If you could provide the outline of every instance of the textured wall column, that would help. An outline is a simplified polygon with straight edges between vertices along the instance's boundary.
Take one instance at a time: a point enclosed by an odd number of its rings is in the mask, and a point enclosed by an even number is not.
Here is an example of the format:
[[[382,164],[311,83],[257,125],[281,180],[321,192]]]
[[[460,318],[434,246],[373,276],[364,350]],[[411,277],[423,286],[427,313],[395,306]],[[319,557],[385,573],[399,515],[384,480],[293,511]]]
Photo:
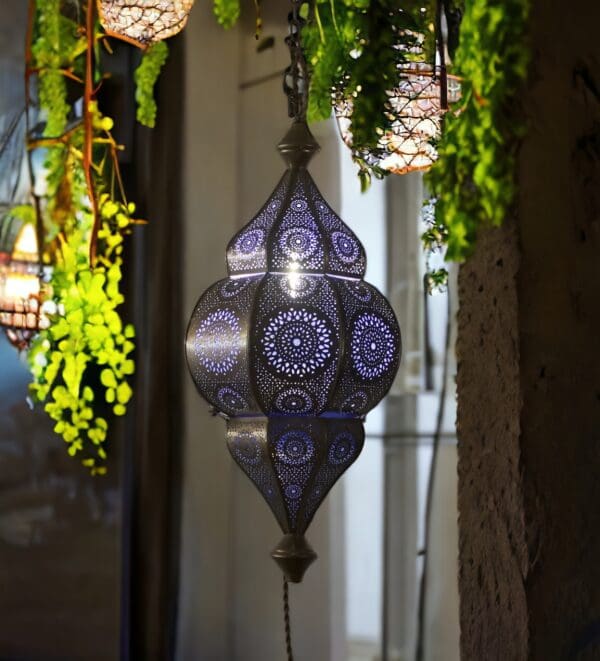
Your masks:
[[[502,229],[483,232],[475,254],[461,269],[459,280],[458,397],[461,648],[463,660],[507,660],[600,659],[600,352],[597,347],[600,328],[600,53],[597,36],[600,8],[595,0],[578,1],[572,11],[547,0],[534,0],[531,24],[533,59],[531,86],[523,97],[523,108],[531,127],[520,152],[519,193],[515,215]]]

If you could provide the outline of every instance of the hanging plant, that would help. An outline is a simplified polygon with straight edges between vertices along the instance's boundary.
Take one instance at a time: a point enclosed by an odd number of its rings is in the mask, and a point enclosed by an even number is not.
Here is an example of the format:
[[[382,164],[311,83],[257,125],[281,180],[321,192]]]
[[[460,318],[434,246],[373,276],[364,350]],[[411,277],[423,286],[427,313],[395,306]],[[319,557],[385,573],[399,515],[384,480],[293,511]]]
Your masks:
[[[100,464],[107,458],[104,446],[108,428],[107,420],[96,412],[98,408],[104,409],[104,400],[116,415],[123,415],[133,392],[126,379],[135,372],[135,364],[131,356],[135,346],[133,340],[135,332],[131,324],[124,325],[117,310],[124,300],[119,288],[122,272],[123,235],[131,223],[130,215],[134,207],[111,201],[107,194],[103,194],[98,203],[103,225],[98,235],[99,247],[96,265],[90,269],[88,253],[91,214],[75,229],[60,239],[60,247],[56,255],[52,284],[55,294],[44,304],[52,322],[49,329],[39,334],[28,355],[34,380],[30,388],[36,400],[45,403],[44,409],[56,423],[53,431],[62,435],[72,456],[82,452],[82,463],[97,473],[105,472]]]
[[[75,13],[70,2],[59,0],[31,1],[26,56],[28,153],[43,149],[45,189],[40,197],[33,179],[31,190],[32,205],[19,207],[34,216],[43,241],[40,247],[45,263],[53,266],[42,309],[52,324],[37,335],[29,349],[28,358],[33,378],[31,394],[55,422],[54,430],[64,438],[70,455],[79,457],[94,475],[104,473],[110,415],[124,415],[133,393],[127,379],[134,373],[135,329],[121,318],[120,307],[125,300],[120,288],[124,255],[124,238],[136,223],[135,205],[127,200],[120,175],[118,153],[122,147],[113,139],[113,120],[102,113],[95,97],[105,75],[101,68],[100,52],[105,46],[108,53],[107,30],[103,30],[96,15],[96,2],[91,0]],[[145,50],[136,74],[138,118],[145,125],[154,126],[156,111],[152,90],[169,51],[160,41]],[[136,43],[143,46],[176,30],[173,15],[166,10],[155,20],[155,33]],[[35,138],[29,124],[32,96],[30,80],[37,77],[37,113],[43,124],[43,132]],[[100,3],[104,20],[118,3]],[[111,29],[111,34],[131,42],[131,33],[118,34]],[[82,99],[82,112],[78,114],[73,100]],[[186,19],[178,13],[181,28]]]
[[[214,0],[213,10],[218,22],[226,29],[233,27],[237,22],[239,18],[241,9],[240,4],[240,0]]]
[[[520,88],[527,76],[529,53],[526,37],[530,0],[466,0],[455,64],[456,73],[462,78],[462,98],[459,114],[449,113],[446,118],[443,136],[438,145],[439,159],[425,179],[436,201],[435,219],[423,237],[426,248],[447,244],[447,260],[462,261],[472,252],[480,227],[501,225],[514,199],[516,170],[516,148],[525,128],[512,111]]]
[[[340,94],[353,101],[352,128],[354,152],[364,186],[368,185],[371,176],[384,177],[384,170],[368,162],[359,154],[378,149],[381,135],[390,129],[393,120],[390,116],[389,93],[396,83],[398,64],[405,59],[404,53],[414,46],[415,35],[421,35],[421,48],[425,57],[432,60],[435,48],[434,25],[436,4],[435,0],[409,0],[398,5],[394,0],[316,0],[302,4],[302,14],[306,22],[302,31],[302,39],[310,74],[310,88],[308,118],[311,122],[327,119],[331,116],[333,104]],[[240,14],[240,0],[214,0],[214,11],[218,21],[228,29],[235,24]]]
[[[452,73],[461,80],[461,100],[446,114],[442,137],[434,136],[431,145],[436,151],[437,161],[425,179],[433,195],[429,204],[423,243],[428,253],[446,249],[446,260],[460,261],[472,253],[479,227],[500,224],[509,210],[515,191],[516,149],[524,128],[511,112],[520,87],[526,78],[529,55],[526,37],[530,0],[443,0],[443,8],[450,21],[448,27],[448,45],[452,58]],[[360,155],[381,152],[381,138],[389,135],[394,113],[390,111],[390,91],[403,63],[401,51],[414,49],[414,35],[419,35],[424,61],[434,62],[436,2],[432,0],[408,0],[398,3],[385,0],[314,0],[304,6],[303,42],[311,73],[309,119],[315,121],[329,118],[341,91],[352,107],[352,145],[363,187],[368,186],[371,176],[381,177],[390,173],[375,160]],[[223,25],[230,28],[239,14],[239,0],[215,0],[215,12]],[[430,285],[444,284],[447,272],[441,269],[430,273]]]

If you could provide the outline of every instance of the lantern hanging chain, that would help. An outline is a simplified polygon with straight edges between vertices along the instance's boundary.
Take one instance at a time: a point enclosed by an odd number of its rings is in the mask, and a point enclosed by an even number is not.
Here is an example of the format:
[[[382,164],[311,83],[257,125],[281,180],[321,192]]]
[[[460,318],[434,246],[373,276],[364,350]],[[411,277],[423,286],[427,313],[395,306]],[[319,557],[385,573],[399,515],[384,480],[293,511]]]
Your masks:
[[[290,611],[289,606],[289,584],[285,574],[283,577],[283,607],[285,631],[287,661],[293,661],[293,654],[291,640]]]
[[[292,0],[292,10],[288,16],[289,33],[285,40],[290,51],[291,63],[284,72],[283,89],[288,98],[288,115],[296,121],[305,121],[308,103],[308,69],[301,43],[301,30],[305,22],[299,12],[306,0]]]

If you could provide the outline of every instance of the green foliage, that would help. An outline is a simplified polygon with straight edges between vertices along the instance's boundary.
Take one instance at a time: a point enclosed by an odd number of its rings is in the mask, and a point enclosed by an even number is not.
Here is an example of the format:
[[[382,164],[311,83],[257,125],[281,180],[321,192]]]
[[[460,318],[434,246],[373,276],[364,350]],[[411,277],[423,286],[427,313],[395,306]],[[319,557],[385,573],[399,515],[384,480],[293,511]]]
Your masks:
[[[155,124],[157,109],[156,103],[154,99],[154,87],[162,69],[167,59],[169,53],[167,44],[163,40],[154,44],[143,53],[141,61],[134,74],[134,78],[136,86],[136,91],[135,95],[137,104],[137,108],[136,117],[138,122],[145,126],[153,128]]]
[[[95,473],[103,473],[105,469],[101,464],[106,458],[105,444],[108,427],[105,417],[97,413],[97,396],[110,405],[115,415],[123,415],[133,392],[126,380],[136,369],[132,358],[134,330],[132,325],[124,325],[116,309],[124,300],[119,288],[122,272],[123,233],[130,227],[134,206],[112,201],[105,193],[99,200],[103,226],[99,234],[99,258],[94,268],[90,268],[88,254],[91,217],[87,213],[84,221],[62,241],[54,269],[52,283],[54,294],[44,305],[50,310],[51,326],[38,334],[29,352],[29,361],[34,380],[30,388],[36,400],[44,403],[45,410],[56,423],[54,429],[67,442],[70,455],[83,454],[83,463]]]
[[[94,89],[71,94],[68,88],[82,84],[88,46],[93,52],[96,65],[93,75],[93,86],[97,85],[104,75],[99,68],[99,49],[105,36],[96,30],[88,36],[84,28],[86,8],[84,3],[75,10],[70,0],[45,0],[36,3],[31,50],[28,61],[29,75],[38,74],[38,105],[46,123],[43,141],[29,144],[30,148],[42,147],[45,151],[45,191],[41,201],[42,220],[46,231],[42,251],[46,262],[53,265],[51,281],[45,289],[43,309],[52,322],[49,328],[40,332],[31,345],[28,358],[33,378],[30,388],[33,396],[55,422],[55,431],[67,442],[69,454],[79,456],[93,474],[103,474],[110,415],[122,416],[133,393],[127,379],[136,371],[133,358],[135,330],[121,319],[119,309],[124,300],[120,287],[123,264],[123,240],[134,222],[134,205],[126,201],[116,155],[120,147],[112,138],[113,119],[103,115],[94,99]],[[136,74],[138,117],[149,126],[154,123],[156,107],[152,98],[153,87],[168,52],[166,45],[157,43],[145,56]],[[88,98],[89,124],[69,122],[71,111],[70,98]],[[94,218],[92,199],[96,201],[100,223],[95,264],[90,264],[90,243]],[[31,220],[35,213],[33,206],[25,205],[11,211]],[[90,178],[86,178],[86,153],[91,144]]]
[[[67,90],[65,72],[71,68],[73,61],[85,46],[85,42],[78,34],[76,24],[61,14],[61,0],[45,0],[36,4],[37,9],[36,32],[32,48],[33,61],[38,73],[39,86],[38,91],[40,106],[46,112],[46,123],[44,135],[50,137],[61,136],[67,125],[67,119],[71,108],[67,100]]]
[[[454,55],[452,72],[462,78],[462,99],[459,107],[446,114],[444,135],[438,145],[439,159],[427,177],[427,182],[436,200],[435,217],[422,238],[427,251],[443,249],[447,243],[447,259],[462,260],[471,252],[479,226],[501,224],[513,200],[515,188],[516,146],[524,128],[517,123],[513,109],[519,88],[526,77],[529,54],[525,39],[530,0],[455,0],[447,3],[451,13],[463,14],[459,44]],[[389,0],[314,0],[302,37],[311,76],[308,119],[314,121],[330,118],[333,95],[340,90],[353,102],[352,125],[353,143],[363,189],[367,187],[372,174],[379,177],[387,174],[361,160],[359,151],[376,149],[380,135],[389,128],[387,92],[393,86],[396,65],[400,57],[411,57],[408,52],[400,53],[393,46],[401,44],[409,47],[416,34],[424,35],[423,52],[425,58],[432,60],[435,46],[435,0],[404,0],[400,3]],[[441,282],[444,273],[440,270],[433,275],[434,284]],[[457,35],[451,34],[449,47],[454,52]],[[223,0],[215,0],[215,13],[222,11]]]
[[[229,29],[235,25],[240,15],[240,0],[214,0],[213,10],[214,14],[218,21],[225,29]]]
[[[365,0],[349,3],[328,0],[315,3],[312,16],[302,32],[302,40],[310,73],[310,82],[308,116],[309,121],[317,121],[330,118],[332,110],[332,95],[335,87],[340,84],[351,65],[352,59],[351,53],[358,52],[369,4],[369,0]]]
[[[515,191],[516,147],[524,129],[514,114],[514,105],[519,89],[527,75],[528,53],[525,36],[530,0],[466,0],[455,64],[455,72],[462,77],[462,98],[459,111],[446,114],[444,134],[438,146],[439,159],[427,176],[427,184],[437,200],[434,230],[442,242],[447,241],[447,259],[460,261],[469,255],[474,246],[478,229],[484,225],[501,225],[513,200]],[[426,246],[432,246],[432,237],[426,233],[424,239]]]
[[[380,136],[384,131],[391,129],[391,119],[387,112],[389,108],[388,93],[397,86],[398,74],[397,67],[399,62],[407,58],[407,54],[398,50],[398,45],[402,44],[408,48],[414,47],[417,33],[434,36],[426,25],[426,17],[433,12],[433,7],[427,8],[427,2],[422,3],[424,11],[414,7],[413,14],[405,10],[398,12],[396,0],[378,0],[371,3],[361,34],[360,54],[349,61],[351,65],[346,73],[346,78],[343,93],[353,97],[353,107],[351,127],[355,152],[375,149]]]
[[[302,41],[310,73],[308,120],[312,122],[327,119],[331,116],[333,99],[337,94],[353,100],[352,129],[355,160],[358,165],[363,188],[367,187],[372,174],[380,178],[385,172],[369,165],[360,156],[361,151],[375,150],[382,133],[390,128],[392,119],[389,113],[388,93],[397,79],[397,64],[403,58],[410,57],[407,50],[414,45],[417,35],[421,37],[424,56],[429,59],[433,58],[435,42],[434,29],[436,1],[432,0],[405,0],[399,4],[396,0],[313,0],[309,10],[305,3],[301,9],[307,22],[302,31]],[[214,0],[214,9],[221,24],[227,0]],[[228,11],[227,27],[237,18],[237,11]],[[403,52],[398,49],[398,45],[407,46]]]

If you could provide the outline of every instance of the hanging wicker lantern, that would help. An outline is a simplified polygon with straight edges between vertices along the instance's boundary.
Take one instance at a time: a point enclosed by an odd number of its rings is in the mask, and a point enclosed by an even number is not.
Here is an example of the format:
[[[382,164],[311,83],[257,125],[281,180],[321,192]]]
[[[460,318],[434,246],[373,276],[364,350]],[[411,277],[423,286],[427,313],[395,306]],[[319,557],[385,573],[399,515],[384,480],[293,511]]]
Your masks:
[[[20,349],[26,348],[30,340],[39,329],[48,327],[49,321],[41,310],[40,292],[41,288],[40,273],[40,259],[36,231],[33,224],[24,222],[8,214],[0,222],[0,326],[4,327],[7,336],[13,345]]]
[[[372,167],[377,167],[394,174],[402,174],[429,169],[437,159],[435,143],[441,136],[442,119],[448,108],[443,108],[441,103],[443,78],[440,67],[433,67],[425,62],[404,62],[398,65],[398,84],[396,88],[388,92],[389,102],[388,114],[391,120],[391,128],[383,133],[379,139],[377,149],[370,151],[359,150],[356,155]],[[341,98],[335,104],[335,112],[342,138],[348,147],[353,148],[351,125],[353,104],[352,98]],[[460,97],[460,85],[458,79],[448,76],[448,98],[449,104],[458,101]]]
[[[434,65],[425,58],[423,47],[424,36],[404,30],[400,35],[407,41],[397,46],[401,60],[397,65],[397,85],[387,92],[388,102],[384,111],[389,123],[387,130],[381,130],[376,148],[367,150],[353,145],[352,126],[353,96],[346,94],[343,87],[335,93],[334,108],[341,136],[346,145],[353,150],[355,157],[370,167],[396,174],[402,174],[429,169],[437,159],[436,142],[441,136],[443,118],[450,105],[458,101],[461,93],[459,78],[447,74],[446,67],[447,55],[441,25],[436,28],[436,48],[438,64]],[[438,9],[438,22],[441,22],[441,5]],[[356,91],[354,98],[361,93]]]
[[[318,146],[304,121],[295,122],[279,147],[289,168],[262,209],[231,241],[227,250],[228,277],[209,288],[196,305],[187,333],[187,357],[190,370],[201,395],[227,419],[227,443],[234,460],[253,481],[273,511],[286,536],[272,554],[290,581],[298,582],[315,555],[303,536],[317,508],[335,482],[358,456],[364,443],[363,418],[384,396],[393,382],[400,360],[400,331],[392,309],[382,294],[363,280],[366,264],[365,251],[356,236],[329,207],[305,167]]]
[[[160,41],[175,35],[183,29],[186,23],[193,4],[194,0],[138,0],[99,0],[98,6],[101,23],[107,34],[123,39],[144,48],[155,42]]]

